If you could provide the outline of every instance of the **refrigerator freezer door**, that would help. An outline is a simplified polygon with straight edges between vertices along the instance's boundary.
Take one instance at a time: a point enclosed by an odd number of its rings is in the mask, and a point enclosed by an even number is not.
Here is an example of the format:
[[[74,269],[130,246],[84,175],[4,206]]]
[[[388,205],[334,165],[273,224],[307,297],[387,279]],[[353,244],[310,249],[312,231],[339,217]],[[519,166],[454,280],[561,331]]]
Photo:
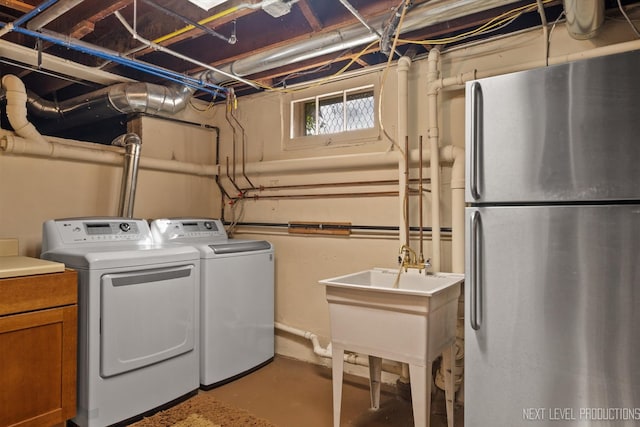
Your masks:
[[[538,425],[579,426],[638,426],[640,419],[640,205],[623,205],[550,206],[467,208],[467,270],[465,311],[465,427],[510,427]]]
[[[636,51],[467,82],[466,127],[467,155],[466,170],[468,182],[466,196],[467,203],[519,203],[584,201],[593,200],[640,200],[640,166],[640,145],[637,140],[640,133],[640,80],[637,76],[640,69],[640,51]]]

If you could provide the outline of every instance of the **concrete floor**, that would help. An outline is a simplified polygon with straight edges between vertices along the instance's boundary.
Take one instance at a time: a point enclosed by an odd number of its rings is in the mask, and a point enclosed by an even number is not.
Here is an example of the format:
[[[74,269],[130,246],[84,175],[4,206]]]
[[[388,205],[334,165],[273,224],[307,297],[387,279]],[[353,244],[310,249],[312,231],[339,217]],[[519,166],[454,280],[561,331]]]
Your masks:
[[[267,419],[280,427],[332,427],[332,392],[331,369],[324,367],[277,356],[274,361],[253,373],[229,383],[206,392],[212,394],[218,399],[249,411],[255,415]],[[343,386],[341,426],[370,427],[385,426],[389,427],[400,426],[413,427],[412,404],[399,396],[394,386],[383,386],[380,401],[380,410],[374,411],[369,409],[370,403],[368,380],[363,378],[345,374]],[[439,389],[433,395],[432,404],[431,427],[446,427],[446,414],[444,402],[444,393]],[[463,407],[457,407],[455,413],[455,425],[459,427],[463,426]]]

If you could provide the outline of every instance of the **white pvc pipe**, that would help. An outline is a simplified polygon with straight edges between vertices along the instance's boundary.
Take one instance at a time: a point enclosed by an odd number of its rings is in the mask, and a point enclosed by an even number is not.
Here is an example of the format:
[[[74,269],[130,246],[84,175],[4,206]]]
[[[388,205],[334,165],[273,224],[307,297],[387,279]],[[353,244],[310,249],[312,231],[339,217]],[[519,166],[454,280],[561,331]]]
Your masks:
[[[407,157],[409,156],[408,142],[405,147],[405,142],[408,136],[408,119],[409,91],[408,74],[411,64],[411,58],[404,56],[398,60],[397,69],[398,88],[397,125],[397,144],[405,148],[406,151],[402,154],[402,150],[397,150],[400,153],[398,161],[399,197],[399,248],[405,245],[410,246],[410,228],[409,195],[407,191],[409,180],[409,174]],[[401,366],[401,374],[399,380],[405,384],[409,383],[409,365],[404,362]]]
[[[1,83],[6,92],[7,105],[6,109],[7,113],[7,117],[12,127],[16,133],[22,137],[36,141],[41,143],[46,142],[42,136],[31,123],[27,120],[27,107],[26,109],[27,96],[25,87],[23,83],[17,76],[8,74],[2,77]]]
[[[397,167],[398,158],[396,152],[378,152],[374,153],[356,154],[307,158],[300,159],[280,160],[248,163],[244,166],[247,174],[258,174],[269,175],[306,172],[307,174],[310,170],[333,171],[340,171],[347,170],[351,171],[359,169],[364,170],[372,169]]]
[[[545,60],[532,60],[534,61],[522,62],[502,67],[484,70],[475,69],[445,78],[440,78],[433,84],[442,90],[449,89],[457,89],[464,86],[467,81],[538,68],[546,66]],[[575,61],[631,51],[640,49],[640,39],[635,39],[630,41],[589,49],[582,51],[549,57],[548,61],[548,65],[560,64]],[[455,58],[464,58],[465,53],[457,49],[446,53],[453,53]]]
[[[439,62],[440,52],[437,48],[433,48],[429,51],[428,58],[427,85],[428,133],[428,137],[430,149],[430,175],[431,185],[432,241],[431,268],[433,272],[439,272],[441,268],[441,251],[440,246],[441,242],[440,221],[440,173],[439,150],[439,134],[437,108],[437,96],[439,89],[437,85],[433,83],[437,81],[439,74],[438,66]]]
[[[455,273],[464,273],[464,264],[465,244],[464,240],[465,230],[464,216],[465,200],[465,152],[463,148],[451,145],[440,148],[440,158],[442,163],[452,163],[451,182],[451,188],[452,200],[451,204],[452,224],[452,266],[451,271]]]
[[[118,75],[103,71],[98,68],[85,66],[44,52],[40,55],[35,55],[33,49],[0,39],[0,50],[3,58],[8,59],[32,66],[55,72],[63,75],[72,76],[75,78],[104,85],[108,85],[125,82],[135,82],[135,80]]]
[[[283,324],[279,322],[274,322],[275,328],[288,333],[311,341],[313,348],[314,354],[324,358],[332,358],[332,347],[330,342],[325,349],[320,344],[317,335],[310,332],[295,328],[291,326]],[[368,357],[352,353],[344,353],[344,362],[361,366],[369,366],[368,361]],[[395,364],[390,364],[384,363],[382,367],[384,371],[399,375],[400,373],[400,368]]]
[[[328,358],[332,358],[332,352],[331,343],[329,343],[325,349],[320,344],[317,335],[314,334],[308,331],[304,331],[275,321],[275,328],[296,336],[298,336],[311,341],[313,346],[313,350],[315,354],[321,357]]]
[[[14,154],[37,157],[51,158],[99,164],[122,165],[123,156],[121,148],[112,148],[93,143],[76,142],[71,144],[43,140],[41,141],[29,140],[10,134],[0,135],[0,151]],[[144,157],[141,157],[139,167],[144,169],[179,173],[200,176],[212,177],[218,175],[218,167],[213,165],[207,165]]]

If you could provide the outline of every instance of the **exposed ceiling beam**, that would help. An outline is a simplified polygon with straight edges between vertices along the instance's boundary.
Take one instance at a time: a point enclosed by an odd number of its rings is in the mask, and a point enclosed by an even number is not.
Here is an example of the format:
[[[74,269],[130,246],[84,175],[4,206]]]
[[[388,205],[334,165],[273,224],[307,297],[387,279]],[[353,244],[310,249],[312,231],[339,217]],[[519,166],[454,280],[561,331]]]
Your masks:
[[[17,0],[0,0],[0,5],[5,6],[18,11],[25,13],[30,11],[34,9],[34,6]]]
[[[318,32],[322,30],[322,24],[314,12],[309,5],[307,0],[300,0],[297,4],[301,11],[303,15],[313,30],[314,32]]]
[[[81,22],[85,21],[95,27],[95,24],[110,16],[115,12],[123,9],[133,3],[133,0],[112,0],[108,1],[102,0],[99,2],[91,1],[87,1],[75,7],[73,13],[64,14],[55,20],[47,28],[60,33],[67,33],[69,28],[74,28]],[[83,35],[89,34],[90,32]]]
[[[83,20],[73,27],[70,32],[70,37],[77,39],[81,39],[90,33],[94,31],[95,27],[95,22],[88,20]]]

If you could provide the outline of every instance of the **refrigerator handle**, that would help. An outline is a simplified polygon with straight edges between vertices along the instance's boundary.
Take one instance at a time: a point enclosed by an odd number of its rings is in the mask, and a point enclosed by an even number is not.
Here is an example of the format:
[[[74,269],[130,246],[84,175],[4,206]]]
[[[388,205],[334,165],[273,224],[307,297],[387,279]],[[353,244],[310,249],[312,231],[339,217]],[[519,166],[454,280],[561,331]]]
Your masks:
[[[479,155],[478,148],[481,143],[482,129],[482,97],[481,84],[475,81],[471,83],[470,93],[471,113],[471,130],[470,153],[470,188],[471,196],[476,200],[480,199],[479,186],[479,166],[478,161]]]
[[[481,228],[480,213],[477,211],[472,211],[470,218],[471,223],[470,226],[471,233],[470,240],[470,285],[469,289],[470,293],[470,323],[473,330],[479,330],[481,326],[481,319],[482,317],[480,309],[482,299],[480,277],[481,279],[481,272],[480,268],[481,264],[479,259],[480,253],[479,249],[481,236]]]

